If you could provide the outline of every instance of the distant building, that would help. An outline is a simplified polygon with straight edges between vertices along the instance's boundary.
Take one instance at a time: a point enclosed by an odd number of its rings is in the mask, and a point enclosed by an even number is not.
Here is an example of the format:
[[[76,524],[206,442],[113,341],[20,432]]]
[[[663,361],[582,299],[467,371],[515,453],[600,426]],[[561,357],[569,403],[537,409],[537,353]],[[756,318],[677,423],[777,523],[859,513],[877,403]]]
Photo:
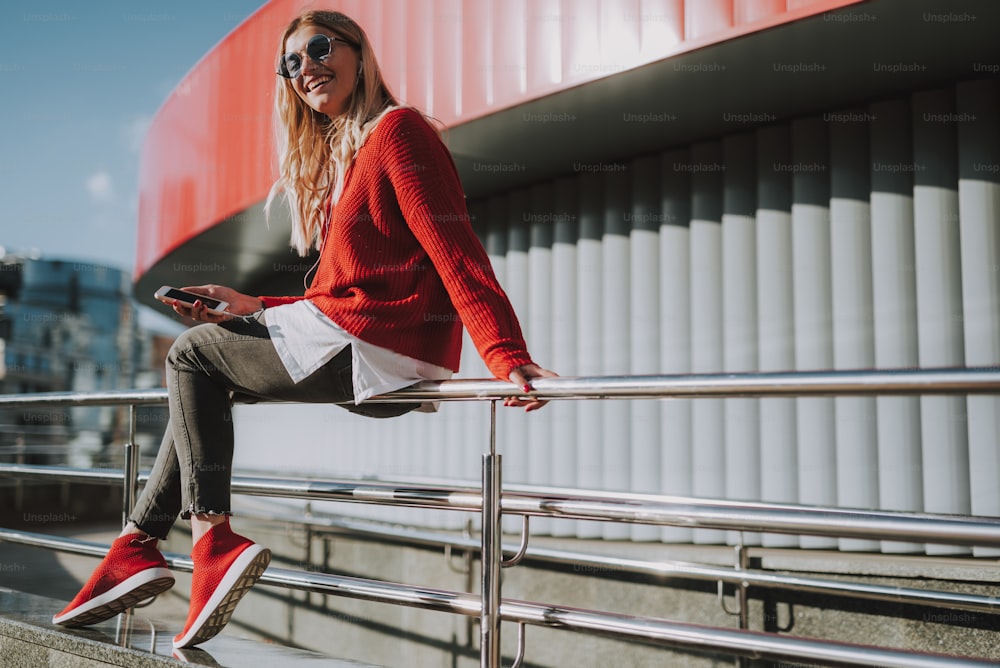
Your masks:
[[[91,263],[7,255],[0,258],[0,394],[70,391],[112,390],[156,386],[162,383],[162,344],[140,326],[129,274],[119,269]],[[117,447],[126,439],[128,409],[116,407],[76,407],[68,408],[6,410],[0,413],[0,452],[21,457],[24,461],[68,463],[87,467],[108,458],[113,464],[119,462]],[[162,409],[143,408],[137,421],[142,444],[157,442],[166,422]],[[153,367],[154,351],[159,351],[159,367]]]

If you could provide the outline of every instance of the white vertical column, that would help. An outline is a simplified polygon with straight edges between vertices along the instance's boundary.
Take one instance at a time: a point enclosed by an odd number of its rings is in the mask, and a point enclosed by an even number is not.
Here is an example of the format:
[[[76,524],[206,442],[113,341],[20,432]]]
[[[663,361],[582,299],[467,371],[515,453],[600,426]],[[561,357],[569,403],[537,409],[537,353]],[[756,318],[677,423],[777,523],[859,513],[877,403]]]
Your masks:
[[[450,427],[448,459],[446,469],[448,478],[458,480],[479,480],[481,456],[488,444],[488,414],[479,402],[450,402],[447,406],[447,418]],[[490,376],[471,339],[467,330],[463,327],[463,343],[458,378],[481,378]],[[485,200],[477,200],[469,205],[472,226],[484,245],[489,243],[491,217]],[[470,517],[462,513],[443,513],[446,529],[461,530]],[[399,435],[405,441],[405,432]]]
[[[509,282],[507,278],[507,254],[510,232],[510,215],[507,195],[493,195],[487,201],[482,215],[486,218],[486,235],[485,246],[497,279],[509,296]],[[500,411],[498,406],[497,443],[502,446],[504,479],[510,482],[525,482],[526,463],[522,457],[515,457],[511,452],[507,432],[509,426],[508,418],[518,418],[505,411]],[[481,414],[482,424],[476,435],[476,442],[482,445],[475,450],[480,454],[488,450],[489,428],[489,411],[488,406]],[[503,522],[504,532],[515,532],[520,530],[520,519],[515,517],[504,517]],[[480,472],[481,459],[477,458],[475,469]],[[481,518],[476,517],[473,521],[478,524]],[[483,377],[488,377],[488,372],[484,370]]]
[[[830,233],[832,284],[834,365],[836,369],[871,369],[874,364],[874,336],[873,325],[869,163],[867,124],[856,120],[834,121],[828,123],[830,142]],[[837,397],[835,402],[837,469],[837,504],[842,507],[876,509],[878,505],[877,432],[874,397]],[[841,550],[878,551],[880,541],[840,539]],[[851,111],[851,118],[864,117],[864,109]]]
[[[530,244],[528,224],[524,221],[524,214],[528,209],[528,192],[522,188],[507,194],[506,218],[507,238],[505,266],[505,282],[503,286],[516,313],[523,323],[527,318],[529,313],[529,274],[528,255]],[[510,482],[529,483],[529,454],[531,447],[527,417],[514,410],[501,410],[503,406],[498,406],[498,442],[504,443],[504,478]]]
[[[913,95],[914,165],[908,167],[914,172],[914,209],[919,361],[921,367],[960,366],[965,364],[958,206],[957,144],[952,90],[939,90]],[[965,397],[922,396],[921,403],[925,511],[931,512],[967,514],[971,511],[969,495],[970,482]],[[966,548],[930,544],[926,547],[929,554],[968,553]]]
[[[445,407],[445,413],[435,416],[444,423],[443,459],[433,463],[432,476],[454,480],[461,478],[464,449],[467,445],[465,441],[465,430],[467,415],[465,402],[450,402]],[[434,526],[451,530],[459,530],[466,517],[452,516],[460,513],[449,513],[433,512]],[[459,371],[456,377],[470,377],[469,336],[463,326],[462,335],[462,350],[459,361]]]
[[[908,99],[875,103],[870,107],[871,195],[871,215],[875,367],[884,369],[917,367],[918,363],[916,285],[914,262],[913,198],[913,175],[911,170],[889,169],[894,165],[913,165],[910,110]],[[920,397],[876,397],[879,488],[879,508],[887,510],[923,511],[923,501],[920,420]],[[923,550],[922,544],[893,541],[882,541],[883,552],[914,552]]]
[[[758,340],[756,265],[756,171],[753,134],[743,133],[726,137],[723,143],[724,179],[722,225],[722,281],[724,370],[728,372],[748,372],[758,370]],[[760,483],[759,398],[733,398],[724,400],[726,496],[729,500],[760,500]],[[728,540],[733,544],[760,545],[760,535],[730,532]]]
[[[630,320],[630,275],[629,266],[630,252],[629,229],[624,217],[630,210],[630,175],[622,171],[606,171],[604,175],[605,203],[602,247],[604,276],[603,287],[603,349],[604,375],[626,374],[630,366],[630,338],[628,327]],[[602,453],[604,489],[616,491],[630,490],[631,401],[602,401],[604,414]],[[627,539],[630,534],[630,526],[620,523],[605,523],[602,533],[605,539]]]
[[[637,375],[658,373],[660,366],[659,262],[660,188],[660,155],[635,158],[630,164],[632,196],[630,216],[626,222],[630,227],[630,265],[631,277],[630,336],[631,358],[630,373]],[[631,491],[658,493],[661,487],[660,476],[660,400],[637,400],[631,402]],[[632,540],[659,540],[661,533],[660,527],[637,524],[631,527]]]
[[[603,178],[591,172],[578,176],[579,215],[576,274],[577,284],[577,319],[578,341],[576,370],[580,376],[598,376],[603,374],[604,267],[602,241],[604,225],[603,215]],[[603,457],[602,452],[604,413],[604,401],[586,401],[577,411],[578,436],[576,473],[578,486],[583,489],[601,489],[603,485]],[[603,523],[582,521],[577,523],[577,536],[581,538],[596,538],[602,535]]]
[[[473,443],[468,440],[467,435],[471,409],[475,408],[474,402],[448,402],[444,407],[444,414],[435,417],[443,420],[445,429],[444,460],[437,463],[434,476],[457,480],[463,479],[470,453],[479,461],[483,448],[483,443]],[[467,331],[463,327],[462,336],[462,349],[457,377],[483,377],[484,373],[473,373],[484,365],[477,363],[478,356]],[[469,517],[463,513],[435,512],[435,526],[451,530],[460,530]]]
[[[552,291],[553,185],[550,180],[533,186],[530,191],[529,207],[524,216],[530,230],[530,245],[528,257],[528,309],[524,332],[529,350],[534,358],[543,360],[550,359],[552,354]],[[551,414],[547,412],[525,415],[522,408],[520,418],[528,423],[531,447],[527,455],[529,482],[536,485],[551,485],[551,461],[552,429]],[[534,518],[531,523],[534,534],[549,534],[553,520],[548,518]]]
[[[968,366],[995,366],[1000,364],[1000,132],[997,127],[1000,116],[1000,91],[994,79],[958,84],[957,99],[959,158],[959,198],[964,327],[965,361]],[[993,396],[970,396],[966,398],[968,410],[971,510],[975,515],[1000,516],[1000,448],[1000,398]],[[997,556],[1000,549],[974,548],[975,556]]]
[[[484,218],[486,227],[485,247],[495,275],[502,286],[506,286],[506,255],[508,239],[507,210],[506,199],[504,195],[494,195],[486,200],[483,206],[476,208],[476,213]]]
[[[336,414],[329,416],[324,416],[338,427],[338,437],[335,443],[336,452],[334,475],[354,475],[360,472],[359,454],[355,448],[350,448],[349,432],[350,425],[348,421],[349,415]],[[291,406],[288,412],[292,412]]]
[[[380,460],[378,468],[379,474],[391,479],[397,479],[402,475],[410,475],[398,466],[398,459],[392,456],[395,446],[404,434],[405,424],[421,417],[411,414],[392,420],[385,420],[375,421],[367,428],[376,430],[369,442],[373,443],[376,458]],[[409,522],[413,517],[405,515],[406,508],[386,506],[380,508],[378,515],[379,520],[394,522],[401,521]],[[385,457],[387,450],[391,453],[389,458]]]
[[[829,369],[833,366],[831,265],[830,254],[828,143],[826,128],[820,118],[810,118],[792,122],[792,163],[786,167],[793,173],[792,231],[794,264],[793,271],[795,327],[795,369],[802,371]],[[832,398],[797,398],[797,429],[799,473],[799,501],[805,505],[836,505],[836,468],[834,407]],[[835,539],[805,536],[800,539],[800,546],[812,548],[834,548],[838,544]],[[806,170],[806,165],[821,165]]]
[[[365,471],[363,458],[365,453],[356,448],[351,448],[346,445],[355,442],[354,423],[355,416],[347,414],[339,417],[338,422],[338,441],[343,457],[342,461],[338,463],[341,470],[348,476],[355,476],[362,475]],[[345,508],[343,514],[354,517],[362,517],[365,513],[360,506],[364,504],[358,504],[359,508]]]
[[[408,415],[390,420],[373,420],[340,410],[333,416],[336,426],[338,452],[350,452],[351,464],[348,475],[382,478],[390,478],[400,475],[422,475],[429,465],[423,462],[416,463],[418,468],[401,471],[392,455],[401,423],[415,420],[416,416]],[[351,504],[351,509],[344,512],[355,517],[383,521],[393,521],[399,518],[408,523],[416,523],[428,527],[428,514],[423,511],[406,515],[403,508],[363,504]],[[421,459],[427,458],[428,440],[418,438],[409,446],[419,453]],[[369,443],[371,447],[352,447],[358,443]]]
[[[539,362],[543,366],[547,365],[561,375],[577,375],[578,350],[577,305],[577,276],[576,245],[579,239],[577,179],[572,176],[556,180],[554,188],[554,208],[552,256],[552,339],[551,358]],[[558,486],[575,487],[577,483],[577,417],[579,401],[554,401],[545,409],[552,421],[552,442],[550,448],[552,483]],[[551,532],[553,536],[570,536],[576,534],[576,521],[559,520],[552,523]]]
[[[791,226],[792,186],[791,172],[782,166],[791,164],[790,132],[788,126],[771,126],[757,131],[757,195],[756,230],[759,370],[764,371],[787,371],[795,368],[794,345],[793,275],[792,231]],[[798,461],[796,445],[796,421],[795,398],[769,398],[760,401],[760,455],[761,499],[765,501],[792,503],[798,501]],[[798,545],[798,538],[790,535],[763,534],[762,544],[769,547],[792,547]]]
[[[396,459],[385,459],[386,446],[392,447],[399,437],[400,433],[400,422],[414,419],[414,415],[409,415],[394,421],[385,420],[373,421],[364,425],[368,443],[373,444],[372,455],[376,462],[369,472],[392,479],[404,474],[396,465]],[[374,516],[381,521],[397,521],[398,517],[403,517],[403,512],[407,509],[388,506],[371,506],[378,511]]]
[[[721,371],[723,366],[721,237],[722,165],[721,145],[717,142],[706,142],[691,146],[691,218],[690,231],[691,253],[691,367],[692,373],[713,373]],[[693,495],[704,498],[725,498],[725,462],[723,408],[722,399],[694,399],[692,406],[692,467]],[[695,531],[694,541],[698,543],[715,543],[725,541],[724,531]]]
[[[424,449],[425,459],[419,462],[414,472],[416,476],[433,477],[439,477],[443,474],[440,469],[446,466],[445,462],[446,452],[444,445],[447,431],[447,422],[453,418],[446,412],[450,406],[444,406],[442,414],[433,416],[434,419],[428,420],[428,425],[426,445]],[[419,516],[423,526],[431,528],[440,528],[441,512],[433,509],[421,509]],[[366,442],[362,438],[355,442]]]
[[[458,475],[461,480],[476,481],[481,477],[481,455],[489,448],[489,410],[485,402],[457,402],[463,404],[463,419],[462,442]],[[482,378],[491,376],[470,338],[467,338],[463,352],[463,377]],[[461,523],[465,523],[468,517],[460,517]]]
[[[394,441],[401,442],[404,450],[408,449],[412,451],[405,456],[399,451],[400,456],[393,460],[395,464],[391,478],[397,479],[401,476],[410,476],[417,475],[421,465],[416,463],[419,459],[428,459],[428,445],[431,439],[427,437],[432,422],[442,420],[441,416],[417,415],[412,413],[398,419],[394,425],[398,432],[394,437]],[[393,512],[385,519],[403,524],[429,525],[426,519],[430,513],[424,509],[411,509],[401,507],[388,509]]]
[[[659,231],[660,282],[660,371],[664,374],[686,374],[691,372],[691,330],[690,231],[691,207],[690,178],[687,169],[689,156],[685,149],[663,153],[661,164],[661,204],[662,218]],[[692,472],[691,399],[675,399],[661,402],[661,492],[669,495],[690,496],[692,492]],[[664,541],[682,543],[692,541],[692,530],[678,527],[662,527],[661,536]]]

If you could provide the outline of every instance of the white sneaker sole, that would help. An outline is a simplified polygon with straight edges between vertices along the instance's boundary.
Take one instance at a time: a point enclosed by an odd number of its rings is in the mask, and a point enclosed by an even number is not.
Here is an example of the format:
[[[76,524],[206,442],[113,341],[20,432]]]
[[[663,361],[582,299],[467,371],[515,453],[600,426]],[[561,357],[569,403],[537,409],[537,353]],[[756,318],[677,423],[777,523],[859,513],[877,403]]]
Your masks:
[[[188,631],[182,636],[174,637],[173,647],[178,649],[199,644],[217,635],[230,620],[238,603],[262,575],[270,562],[271,554],[270,549],[254,544],[244,550],[234,561]]]
[[[53,616],[53,624],[69,627],[79,627],[95,624],[109,619],[141,602],[159,594],[173,586],[175,580],[168,568],[154,567],[142,571],[132,576],[101,595],[95,597],[64,614]]]

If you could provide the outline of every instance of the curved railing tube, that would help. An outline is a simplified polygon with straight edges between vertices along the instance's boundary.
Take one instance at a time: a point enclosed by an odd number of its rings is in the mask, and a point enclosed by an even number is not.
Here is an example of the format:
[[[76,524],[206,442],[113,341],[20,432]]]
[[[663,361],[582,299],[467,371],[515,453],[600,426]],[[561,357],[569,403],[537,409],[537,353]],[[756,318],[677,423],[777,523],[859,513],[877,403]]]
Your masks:
[[[996,518],[804,506],[800,505],[739,502],[646,494],[591,492],[584,494],[553,488],[541,488],[539,492],[505,491],[500,500],[502,513],[562,518],[677,526],[692,528],[857,538],[892,539],[959,545],[1000,546],[1000,519]],[[259,476],[234,476],[231,483],[233,493],[257,496],[481,512],[482,496],[480,489],[465,486],[421,485],[359,479],[268,478]],[[11,464],[0,464],[0,476],[92,483],[122,482],[122,470],[92,470],[77,468]],[[139,475],[139,481],[144,483],[148,475]],[[520,491],[531,488],[516,486]]]

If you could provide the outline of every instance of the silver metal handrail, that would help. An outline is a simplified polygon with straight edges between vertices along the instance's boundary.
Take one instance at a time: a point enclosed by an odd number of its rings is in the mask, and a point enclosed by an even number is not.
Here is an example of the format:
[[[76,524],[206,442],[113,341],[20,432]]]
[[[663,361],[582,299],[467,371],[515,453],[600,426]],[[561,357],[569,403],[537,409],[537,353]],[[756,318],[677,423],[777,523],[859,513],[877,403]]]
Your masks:
[[[740,502],[648,494],[590,491],[586,495],[570,489],[510,485],[500,500],[501,513],[558,518],[648,524],[691,528],[917,542],[1000,547],[1000,518],[838,508],[787,504]],[[464,485],[420,485],[360,478],[300,478],[233,475],[231,486],[233,493],[255,496],[480,512],[482,507],[481,489]],[[0,464],[0,475],[85,483],[121,483],[123,470],[98,470],[38,465]],[[144,483],[149,476],[140,474],[137,481]]]
[[[528,557],[544,562],[575,566],[595,566],[607,571],[730,583],[878,600],[992,613],[1000,611],[1000,598],[996,597],[779,575],[762,571],[742,570],[675,561],[652,562],[529,547]],[[479,511],[482,505],[478,490],[466,485],[401,486],[397,483],[378,483],[362,478],[317,481],[313,479],[275,479],[262,488],[252,483],[262,478],[234,476],[233,491],[247,495],[354,502],[454,510]],[[916,518],[899,537],[927,542],[932,535],[936,537],[962,535],[967,538],[970,525],[977,527],[993,541],[1000,541],[1000,522],[993,520],[970,522],[970,518],[899,513],[876,513],[865,511],[848,511],[848,515],[864,527],[864,531],[849,536],[867,538],[873,532],[883,531],[884,515],[892,522]],[[705,506],[715,511],[719,501],[628,494],[628,509],[640,519],[649,521],[650,513],[644,499],[677,503],[671,510],[671,518],[657,518],[656,523],[680,524],[682,520],[671,519],[676,512],[688,527],[739,530],[744,527],[739,519],[732,523],[689,523],[688,519],[699,515],[690,508]],[[87,469],[36,465],[0,465],[0,475],[41,480],[58,480],[85,483],[122,483],[122,470],[91,471]],[[818,517],[819,526],[797,533],[840,536],[846,532],[830,528],[829,509],[800,506],[775,506],[780,509],[802,511],[798,521],[807,525],[811,516]],[[420,532],[407,532],[418,543],[467,549],[475,549],[479,541]],[[378,531],[369,524],[343,521],[323,523],[324,526],[349,528],[353,532],[366,532],[385,540],[404,535],[397,529]],[[540,516],[565,517],[559,510],[547,508],[550,489],[511,485],[528,498],[541,499]],[[503,513],[510,498],[518,498],[518,492],[510,491],[500,500]],[[336,490],[336,497],[330,497],[325,488],[332,485]],[[876,521],[868,524],[869,516],[876,516]],[[148,476],[142,475],[139,482],[145,482]],[[968,544],[978,544],[980,540],[970,540]],[[595,519],[591,514],[582,519]]]
[[[513,383],[491,379],[465,379],[419,383],[414,386],[368,399],[366,403],[472,400],[497,400],[512,396],[530,396],[547,399],[648,399],[681,398],[906,395],[939,394],[1000,394],[1000,367],[969,367],[964,368],[865,370],[844,370],[817,372],[766,372],[681,375],[656,375],[540,378],[532,381],[533,392],[527,393]],[[0,408],[34,405],[63,406],[108,405],[154,405],[166,403],[166,389],[112,390],[92,392],[56,392],[16,395],[0,395]]]
[[[508,396],[526,396],[516,385],[494,380],[459,380],[423,384],[378,397],[370,401],[491,400],[490,450],[483,457],[483,477],[480,489],[409,485],[387,482],[309,481],[255,477],[234,480],[233,491],[238,493],[479,511],[483,528],[480,550],[482,576],[480,598],[453,592],[433,592],[395,583],[353,582],[317,574],[266,574],[263,580],[374,600],[432,607],[438,605],[481,618],[481,666],[498,667],[500,620],[516,621],[523,642],[523,624],[537,624],[680,647],[724,652],[735,656],[835,662],[846,665],[869,665],[875,656],[880,665],[988,665],[974,659],[884,649],[674,623],[653,618],[641,618],[500,599],[499,569],[501,564],[500,515],[514,514],[789,533],[986,545],[1000,545],[1000,523],[990,518],[876,512],[768,504],[750,504],[629,494],[563,492],[558,490],[502,493],[501,457],[496,451],[496,401]],[[763,373],[537,379],[530,396],[548,399],[621,399],[691,397],[845,396],[941,394],[1000,394],[1000,371],[996,368],[951,369]],[[127,515],[140,480],[135,443],[135,406],[165,403],[166,390],[49,393],[0,397],[0,408],[33,405],[131,405],[130,433],[124,472],[123,506]],[[34,538],[1,530],[0,540],[16,540],[65,550],[69,539]],[[73,470],[62,470],[64,477],[82,476],[91,481],[105,481],[108,471],[89,477]],[[5,471],[28,476],[29,468],[13,466]],[[441,603],[450,596],[463,605]],[[185,569],[184,559],[177,559],[177,568]]]
[[[879,370],[842,370],[818,372],[772,372],[541,378],[533,380],[531,396],[549,399],[648,399],[681,398],[845,396],[948,394],[995,394],[1000,392],[1000,368],[995,367]],[[488,399],[502,399],[509,396],[525,396],[524,392],[514,384],[493,380],[451,380],[438,382],[423,382],[413,387],[379,396],[368,401],[410,401]]]
[[[993,614],[1000,612],[1000,597],[955,592],[869,584],[857,582],[777,573],[761,570],[735,570],[730,567],[716,566],[677,560],[660,560],[654,561],[559,549],[528,547],[523,559],[539,563],[569,567],[577,571],[590,571],[608,574],[637,575],[662,579],[672,578],[733,584],[872,600]],[[300,514],[251,511],[240,509],[241,516],[266,521],[304,525],[314,532],[323,531],[386,543],[472,552],[478,547],[478,541],[468,537],[435,531],[389,525],[369,520],[319,517],[310,513],[307,518]],[[519,546],[504,545],[504,553],[515,553]]]
[[[24,394],[0,395],[0,408],[17,408],[27,406],[97,406],[132,405],[141,406],[167,404],[167,390],[162,388],[157,389],[139,390],[133,389],[123,390],[47,392]]]

